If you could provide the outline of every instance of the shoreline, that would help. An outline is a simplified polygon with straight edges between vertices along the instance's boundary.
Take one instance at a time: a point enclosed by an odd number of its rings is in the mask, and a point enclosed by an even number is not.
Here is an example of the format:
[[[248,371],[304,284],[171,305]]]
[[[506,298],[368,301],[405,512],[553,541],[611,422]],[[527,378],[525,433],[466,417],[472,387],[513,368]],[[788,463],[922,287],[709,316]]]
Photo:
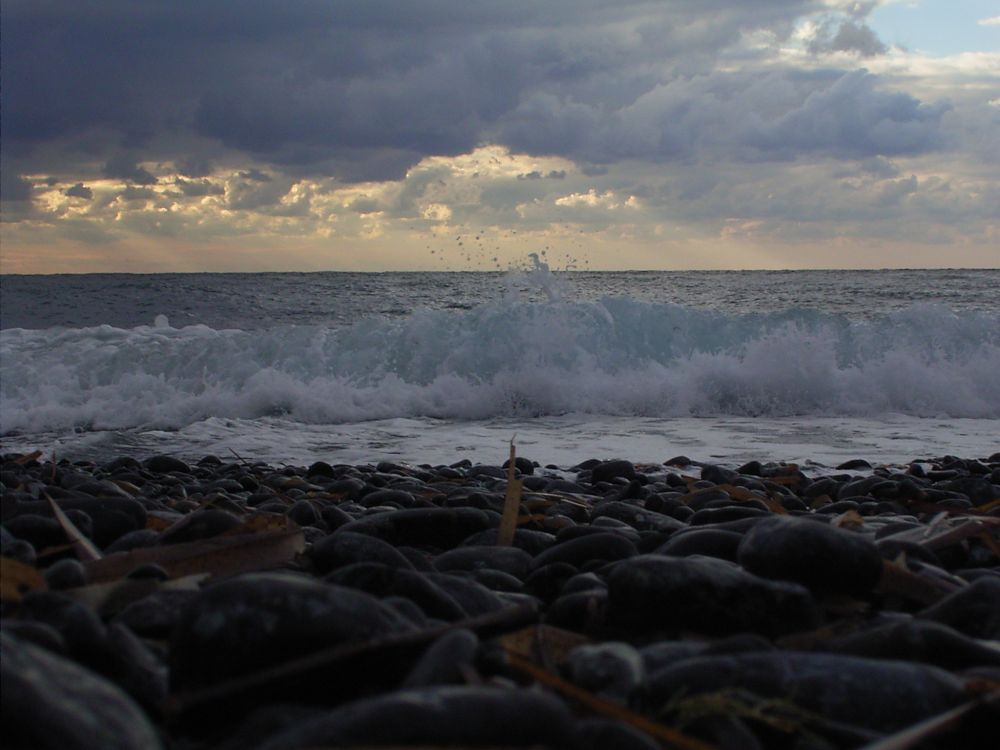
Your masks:
[[[519,450],[542,463],[569,467],[585,459],[622,455],[636,462],[657,463],[681,451],[696,459],[734,468],[751,460],[796,462],[808,473],[832,472],[843,462],[860,456],[876,464],[904,466],[914,458],[949,455],[985,457],[1000,450],[1000,418],[936,418],[894,414],[865,419],[851,416],[765,417],[724,416],[710,417],[669,417],[610,416],[570,413],[529,419],[511,417],[470,420],[406,417],[331,424],[313,424],[281,419],[213,419],[172,430],[109,429],[79,433],[10,434],[0,439],[0,453],[43,451],[43,456],[104,463],[125,454],[142,461],[164,452],[192,463],[211,453],[228,462],[236,461],[233,451],[246,458],[278,464],[309,464],[321,460],[342,465],[384,460],[415,464],[450,464],[464,457],[478,462],[503,461],[510,438],[515,435]]]
[[[519,456],[513,469],[458,460],[449,465],[349,464],[271,465],[229,458],[121,457],[101,465],[8,454],[3,455],[3,700],[10,738],[32,746],[210,748],[394,745],[652,748],[661,740],[687,747],[772,747],[808,737],[828,748],[857,747],[895,735],[933,716],[958,715],[936,729],[935,746],[975,746],[1000,691],[1000,464],[999,453],[975,458],[941,456],[888,467],[859,458],[812,477],[795,464],[750,462],[738,468],[677,458],[653,465],[621,459],[547,469]],[[512,545],[497,544],[509,508],[515,508]]]

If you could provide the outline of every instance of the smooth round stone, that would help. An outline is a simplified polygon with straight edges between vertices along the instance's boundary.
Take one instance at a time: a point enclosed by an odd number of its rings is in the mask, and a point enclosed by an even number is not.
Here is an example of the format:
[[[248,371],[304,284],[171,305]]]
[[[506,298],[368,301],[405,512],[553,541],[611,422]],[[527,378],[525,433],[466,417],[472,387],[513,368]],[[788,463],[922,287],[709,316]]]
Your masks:
[[[18,539],[28,542],[35,550],[44,550],[45,548],[63,545],[67,543],[65,534],[57,521],[53,518],[35,514],[26,514],[16,516],[5,523],[4,526],[9,533]]]
[[[321,521],[321,516],[319,511],[314,503],[308,500],[303,499],[295,502],[287,511],[287,517],[300,526],[313,526]]]
[[[522,579],[528,574],[532,563],[531,555],[521,549],[514,547],[504,547],[480,545],[459,547],[437,556],[434,561],[434,567],[440,571],[464,570],[468,571],[480,569],[497,570]]]
[[[167,639],[180,620],[183,612],[199,595],[197,591],[178,589],[160,589],[138,600],[131,602],[122,609],[115,618],[115,622],[121,622],[140,637],[152,639]]]
[[[418,508],[392,511],[364,517],[340,527],[335,533],[347,531],[378,537],[392,544],[432,547],[442,549],[452,549],[472,534],[499,525],[499,514],[472,508]]]
[[[165,545],[189,542],[210,538],[221,534],[240,525],[240,519],[231,513],[222,510],[212,509],[205,509],[192,512],[173,524],[160,535],[159,544]]]
[[[822,644],[822,650],[872,658],[921,662],[954,671],[983,666],[1000,667],[1000,650],[991,647],[978,640],[967,637],[940,623],[917,619],[893,622],[827,641]]]
[[[580,646],[570,652],[564,665],[569,677],[574,683],[590,692],[626,705],[643,684],[645,679],[645,671],[642,656],[633,646],[623,642],[610,641],[596,644]]]
[[[530,529],[518,528],[515,532],[512,546],[525,551],[532,556],[537,555],[552,546],[555,542],[555,536],[547,532]],[[462,546],[495,546],[498,534],[497,528],[490,528],[472,535],[462,541]]]
[[[578,573],[566,581],[559,594],[563,595],[581,591],[600,590],[606,590],[607,586],[606,582],[594,572]]]
[[[546,601],[550,601],[559,595],[566,582],[579,573],[577,567],[565,562],[553,562],[538,568],[525,579],[525,591]]]
[[[161,747],[159,736],[144,713],[130,697],[114,684],[75,663],[3,632],[0,636],[0,671],[3,687],[1,701],[4,720],[4,744],[13,747],[29,747],[44,750],[90,750],[95,747],[110,750],[155,750]]]
[[[3,556],[33,567],[37,564],[37,553],[34,546],[28,541],[21,539],[13,539],[12,541],[4,542],[2,550]]]
[[[882,569],[882,559],[877,548],[871,539],[858,533],[834,527],[820,522],[782,516],[777,516],[759,521],[745,536],[738,550],[738,562],[751,573],[772,579],[793,581],[807,586],[811,589],[861,595],[869,593],[879,581]]]
[[[85,666],[101,672],[108,661],[107,654],[106,627],[93,609],[63,593],[48,591],[31,591],[23,597],[19,610],[20,616],[46,624],[55,629],[64,640],[70,656]]]
[[[922,618],[942,623],[970,637],[992,640],[1000,640],[1000,577],[991,576],[979,578],[967,586],[951,594],[936,604],[925,609],[917,615]]]
[[[205,589],[185,608],[174,630],[171,646],[171,679],[174,689],[209,684],[250,672],[350,640],[361,640],[384,634],[403,632],[413,628],[410,622],[366,593],[288,573],[260,573],[245,575],[223,581]]]
[[[92,540],[99,548],[103,549],[128,532],[145,528],[147,520],[147,512],[144,506],[137,500],[125,497],[88,497],[77,499],[66,499],[58,502],[63,511],[76,510],[82,511],[88,515],[92,521]]]
[[[639,531],[658,531],[668,533],[687,527],[685,523],[674,518],[624,501],[613,500],[601,502],[595,506],[591,514],[592,519],[607,517],[613,518],[622,522]]]
[[[418,571],[391,567],[378,563],[356,563],[336,570],[327,576],[325,580],[338,585],[356,589],[377,597],[396,596],[403,597],[411,600],[429,616],[447,621],[462,619],[466,616],[466,612],[456,599],[443,589]]]
[[[701,526],[726,522],[749,518],[758,518],[770,515],[769,511],[749,506],[745,505],[728,505],[724,507],[704,508],[695,512],[688,522],[690,526]]]
[[[191,468],[183,461],[171,456],[159,455],[147,459],[144,464],[146,470],[154,473],[161,474],[175,472],[179,472],[187,474],[191,474]]]
[[[547,624],[581,633],[596,634],[603,630],[606,620],[608,595],[604,589],[591,589],[565,594],[560,594],[546,610],[544,619]]]
[[[344,566],[360,562],[376,562],[393,567],[408,568],[414,567],[404,554],[388,543],[374,536],[344,531],[329,535],[312,545],[307,555],[317,573],[324,574]]]
[[[523,591],[524,585],[522,581],[516,577],[498,570],[480,569],[469,571],[460,571],[456,573],[469,578],[495,592],[502,592],[519,593]]]
[[[467,673],[471,673],[479,648],[479,639],[473,631],[462,628],[444,634],[435,640],[423,653],[401,684],[401,689],[416,688],[438,685],[463,684]]]
[[[160,537],[160,533],[151,529],[138,529],[127,533],[118,538],[104,549],[104,553],[109,555],[114,553],[131,551],[131,550],[155,546],[158,542]]]
[[[638,552],[636,544],[616,532],[591,534],[554,545],[538,555],[533,560],[533,566],[535,570],[556,562],[564,562],[578,567],[589,560],[618,560],[636,556]]]
[[[43,574],[49,588],[54,590],[81,587],[87,585],[88,579],[86,570],[78,560],[66,558],[58,561],[45,570]]]
[[[657,554],[681,557],[686,557],[692,555],[703,555],[736,562],[738,548],[743,538],[741,534],[729,531],[707,528],[700,528],[673,535],[662,545],[655,550]]]
[[[724,656],[703,656],[683,660],[651,675],[648,681],[649,698],[654,705],[662,705],[676,696],[691,696],[733,688],[747,690],[761,697],[788,701],[833,720],[881,731],[894,731],[948,710],[965,699],[962,682],[946,671],[925,665],[850,656],[780,651],[775,650]]]
[[[636,473],[635,468],[632,462],[625,460],[612,460],[598,463],[591,468],[591,476],[590,481],[594,484],[601,482],[608,482],[618,478],[633,479],[636,477]]]
[[[614,519],[605,517],[596,519],[592,525],[571,525],[560,528],[556,534],[556,545],[562,545],[569,541],[583,537],[598,534],[615,533],[630,541],[634,544],[638,544],[640,537],[638,532],[630,526]]]
[[[815,627],[821,622],[821,613],[806,588],[796,584],[760,578],[727,561],[701,556],[681,558],[658,555],[644,555],[615,564],[608,578],[609,606],[609,625],[617,626],[627,633],[657,633],[689,630],[716,635],[746,632],[775,636]]]
[[[608,719],[591,718],[582,720],[578,724],[579,731],[583,739],[583,750],[606,750],[610,748],[617,750],[661,750],[662,745],[640,730],[628,724]]]
[[[349,703],[331,711],[319,718],[296,725],[267,739],[258,750],[296,750],[305,747],[381,745],[464,746],[495,746],[499,740],[505,747],[548,747],[574,750],[581,745],[573,715],[563,701],[548,693],[483,686],[445,686],[395,692]]]
[[[502,599],[489,589],[466,576],[430,571],[423,574],[425,578],[438,586],[459,604],[468,616],[477,616],[497,611],[505,606]]]
[[[415,505],[416,501],[415,497],[409,492],[393,489],[381,489],[369,493],[362,496],[358,502],[365,507],[371,507],[383,505],[395,505],[401,508],[409,508]]]
[[[68,652],[67,644],[61,634],[54,628],[44,623],[32,620],[6,618],[0,624],[0,631],[14,637],[19,641],[31,643],[57,655],[66,656]]]

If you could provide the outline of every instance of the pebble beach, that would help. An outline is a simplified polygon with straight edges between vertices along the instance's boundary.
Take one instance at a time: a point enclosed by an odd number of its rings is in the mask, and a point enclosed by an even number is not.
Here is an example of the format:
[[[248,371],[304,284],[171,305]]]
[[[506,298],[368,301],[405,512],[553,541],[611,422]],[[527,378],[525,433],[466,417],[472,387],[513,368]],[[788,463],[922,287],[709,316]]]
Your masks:
[[[591,459],[573,466],[541,466],[522,456],[505,465],[332,464],[268,465],[244,456],[185,461],[171,456],[54,463],[39,454],[5,454],[2,471],[2,648],[4,745],[13,748],[155,748],[202,749],[338,747],[736,748],[989,747],[1000,718],[1000,455],[919,457],[907,464],[879,465],[858,458],[821,474],[786,463],[707,464],[677,456],[657,464]]]

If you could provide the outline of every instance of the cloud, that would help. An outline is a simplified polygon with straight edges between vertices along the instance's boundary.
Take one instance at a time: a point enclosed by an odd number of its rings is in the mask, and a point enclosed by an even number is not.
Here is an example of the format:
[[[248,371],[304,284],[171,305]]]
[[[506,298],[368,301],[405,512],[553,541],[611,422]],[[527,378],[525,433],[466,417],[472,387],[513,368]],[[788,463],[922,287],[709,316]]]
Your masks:
[[[872,57],[886,53],[888,48],[871,28],[862,22],[851,20],[846,20],[841,22],[834,33],[832,23],[828,23],[819,27],[816,34],[809,42],[808,48],[811,53],[816,54],[835,52],[843,52],[854,53],[862,57]]]
[[[225,194],[225,187],[207,179],[189,180],[178,176],[174,181],[174,185],[180,190],[184,196],[191,197],[202,197]]]
[[[944,145],[941,121],[948,104],[926,105],[908,94],[880,89],[877,77],[863,72],[826,71],[810,74],[787,72],[758,73],[726,72],[674,80],[653,88],[627,107],[613,113],[547,94],[530,98],[501,125],[499,141],[531,153],[553,153],[576,159],[610,163],[624,159],[663,161],[726,158],[754,161],[765,159],[786,160],[815,153],[850,158],[932,151]]]
[[[63,194],[69,197],[76,197],[88,200],[93,199],[93,191],[81,182],[79,182],[66,189]]]
[[[1000,16],[991,17],[977,20],[977,24],[981,26],[1000,26]]]
[[[847,0],[622,0],[511,0],[505,3],[392,0],[348,3],[302,0],[287,7],[248,0],[78,2],[11,0],[0,4],[4,65],[3,220],[31,216],[33,232],[71,231],[72,236],[149,236],[371,239],[377,232],[449,232],[460,227],[559,233],[565,227],[653,237],[674,227],[716,238],[723,226],[763,236],[817,236],[823,232],[856,233],[895,222],[906,232],[956,236],[981,232],[1000,148],[1000,108],[991,103],[997,56],[922,58],[884,45],[866,21],[876,3]]]
[[[109,159],[102,169],[102,176],[122,179],[140,185],[150,185],[157,183],[157,178],[144,168],[138,164],[136,158],[125,154],[118,154]]]
[[[788,34],[799,15],[830,10],[824,0],[761,0],[740,4],[723,0],[605,3],[592,0],[514,1],[502,4],[444,1],[414,4],[406,0],[374,0],[365,4],[301,2],[292,9],[254,2],[211,0],[193,7],[156,0],[144,3],[108,0],[95,8],[64,0],[41,3],[13,0],[3,4],[5,144],[25,154],[58,146],[83,166],[101,151],[106,164],[102,175],[150,185],[155,177],[144,164],[172,162],[183,177],[207,177],[215,166],[238,154],[293,175],[333,175],[344,181],[397,179],[425,156],[464,154],[498,134],[497,125],[535,97],[555,96],[613,114],[627,107],[651,89],[677,76],[710,72],[722,51],[737,44],[749,29],[767,29],[779,39]]]

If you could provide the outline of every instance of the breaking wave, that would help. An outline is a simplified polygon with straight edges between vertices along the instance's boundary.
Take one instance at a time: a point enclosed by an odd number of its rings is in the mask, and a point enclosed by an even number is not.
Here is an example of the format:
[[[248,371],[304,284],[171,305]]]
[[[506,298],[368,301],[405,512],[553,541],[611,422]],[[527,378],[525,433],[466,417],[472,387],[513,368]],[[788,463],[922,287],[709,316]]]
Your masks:
[[[125,329],[108,326],[38,330],[12,329],[0,331],[0,430],[5,434],[71,429],[180,428],[209,417],[252,418],[279,415],[306,423],[333,423],[420,416],[459,419],[580,413],[657,417],[740,415],[866,416],[893,413],[918,416],[1000,418],[1000,316],[924,305],[865,322],[799,308],[775,313],[736,315],[624,298],[609,298],[594,303],[552,302],[537,305],[513,301],[484,304],[468,310],[421,310],[403,319],[370,318],[346,327],[289,326],[260,330],[215,329],[202,325],[175,328],[161,315],[154,325]]]

